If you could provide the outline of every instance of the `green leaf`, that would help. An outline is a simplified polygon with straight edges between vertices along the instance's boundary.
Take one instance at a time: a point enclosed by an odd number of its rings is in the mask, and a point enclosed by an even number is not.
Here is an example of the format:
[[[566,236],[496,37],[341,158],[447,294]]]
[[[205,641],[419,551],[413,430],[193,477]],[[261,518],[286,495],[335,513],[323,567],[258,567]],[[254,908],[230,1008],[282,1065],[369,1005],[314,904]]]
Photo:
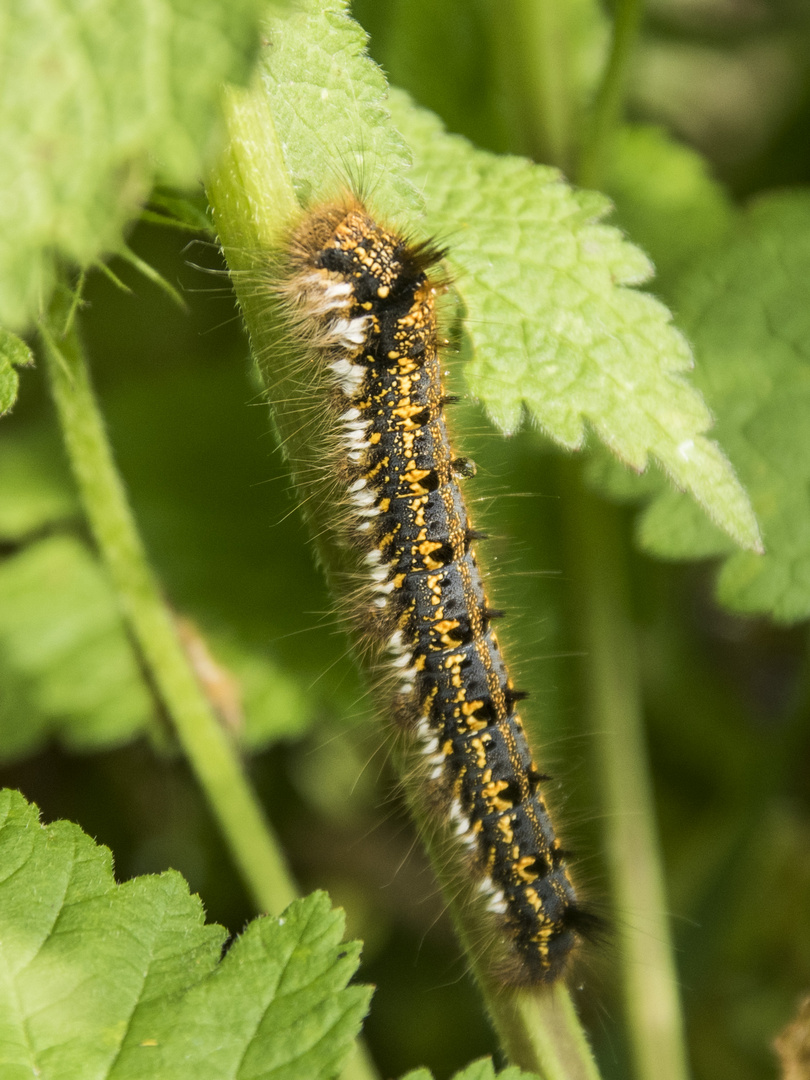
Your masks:
[[[472,1063],[462,1070],[454,1074],[452,1080],[497,1080],[539,1080],[538,1074],[526,1072],[515,1066],[508,1067],[496,1073],[491,1058],[484,1058]],[[401,1080],[433,1080],[429,1069],[421,1068],[410,1072],[401,1078]]]
[[[155,1039],[159,1048],[156,1076],[181,1079],[193,1075],[201,1080],[272,1078],[276,1080],[313,1080],[336,1076],[349,1053],[368,1008],[371,988],[346,985],[359,965],[360,942],[341,944],[345,920],[342,911],[332,911],[326,893],[316,893],[291,905],[280,919],[267,917],[253,921],[216,970],[202,984],[194,988],[165,1015],[141,1027],[141,1036]]]
[[[202,905],[175,871],[114,884],[111,855],[67,821],[41,826],[37,811],[16,792],[4,790],[0,795],[0,1069],[9,1080],[38,1076],[62,1080],[122,1080],[133,1077],[178,1080],[192,1075],[203,1080],[332,1077],[347,1055],[367,1007],[369,989],[345,986],[357,966],[359,944],[340,945],[343,916],[331,910],[325,893],[292,904],[283,917],[255,919],[220,961],[225,932],[220,926],[205,926]]]
[[[263,77],[283,155],[301,205],[332,196],[349,186],[374,192],[375,204],[390,213],[421,209],[424,200],[404,173],[410,164],[410,152],[395,128],[390,125],[384,103],[387,86],[383,73],[365,54],[367,34],[346,12],[346,0],[307,0],[302,11],[270,22],[273,49],[266,52]]]
[[[727,237],[735,219],[735,209],[721,185],[710,176],[707,162],[695,150],[676,142],[664,129],[640,125],[623,127],[614,140],[605,189],[615,202],[618,222],[653,259],[656,269],[656,288],[670,287],[684,267]]]
[[[111,855],[69,822],[40,826],[37,811],[16,792],[0,791],[0,1002],[0,1069],[5,1077],[59,1077],[65,1080],[126,1074],[117,1060],[123,1048],[137,1050],[139,1022],[199,981],[216,965],[225,934],[221,927],[204,927],[202,906],[176,872],[114,885]]]
[[[57,253],[86,267],[103,252],[119,250],[123,231],[149,193],[156,175],[175,185],[189,185],[200,174],[202,163],[216,145],[218,102],[222,80],[245,81],[258,45],[259,0],[199,0],[191,6],[186,0],[146,0],[134,5],[101,0],[90,6],[45,3],[6,7],[0,35],[0,66],[4,72],[0,97],[0,186],[5,194],[0,207],[0,320],[15,328],[24,327],[46,299],[54,281]]]
[[[762,526],[765,556],[734,552],[725,562],[717,585],[721,601],[737,611],[769,615],[787,623],[810,616],[810,422],[810,193],[796,192],[767,196],[752,206],[724,248],[710,255],[683,279],[677,295],[678,309],[700,359],[695,378],[716,413],[718,434],[745,482]],[[642,520],[640,534],[643,545],[658,556],[691,559],[727,550],[716,533],[696,520],[684,500],[667,493],[655,501]]]
[[[19,378],[15,368],[21,366],[29,366],[33,364],[33,355],[25,342],[0,326],[0,415],[10,410],[16,400],[19,382]]]
[[[470,316],[467,329],[476,353],[466,372],[469,386],[504,432],[515,431],[526,412],[552,439],[573,450],[584,445],[587,423],[620,461],[641,472],[651,458],[659,462],[679,487],[688,491],[723,529],[744,547],[759,548],[759,532],[748,499],[718,445],[703,436],[712,419],[701,397],[684,376],[693,366],[690,349],[661,302],[630,287],[648,281],[652,270],[647,258],[615,229],[600,223],[610,205],[602,195],[570,189],[556,171],[515,157],[498,157],[476,149],[463,138],[446,134],[435,117],[414,107],[402,94],[391,94],[393,116],[408,138],[415,153],[417,179],[428,198],[430,228],[451,238],[450,261],[458,290]]]

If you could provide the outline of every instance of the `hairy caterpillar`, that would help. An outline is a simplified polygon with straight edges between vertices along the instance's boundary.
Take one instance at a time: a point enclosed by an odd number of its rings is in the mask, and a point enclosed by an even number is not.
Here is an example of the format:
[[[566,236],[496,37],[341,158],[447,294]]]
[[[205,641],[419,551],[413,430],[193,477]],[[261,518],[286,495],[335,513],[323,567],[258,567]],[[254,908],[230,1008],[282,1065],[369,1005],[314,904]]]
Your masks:
[[[481,537],[470,525],[458,480],[471,472],[470,462],[453,456],[445,424],[436,306],[438,286],[427,273],[446,254],[429,243],[412,243],[376,223],[359,200],[349,198],[314,209],[291,235],[275,291],[282,301],[289,332],[312,364],[312,387],[334,433],[323,468],[334,478],[339,542],[360,567],[361,583],[354,596],[356,616],[382,667],[393,673],[390,708],[421,752],[424,796],[445,821],[477,902],[494,928],[501,948],[493,975],[514,985],[553,981],[561,974],[578,937],[589,929],[595,918],[580,906],[539,787],[545,777],[536,769],[515,704],[525,696],[513,688],[490,623],[500,613],[489,609],[472,542]]]

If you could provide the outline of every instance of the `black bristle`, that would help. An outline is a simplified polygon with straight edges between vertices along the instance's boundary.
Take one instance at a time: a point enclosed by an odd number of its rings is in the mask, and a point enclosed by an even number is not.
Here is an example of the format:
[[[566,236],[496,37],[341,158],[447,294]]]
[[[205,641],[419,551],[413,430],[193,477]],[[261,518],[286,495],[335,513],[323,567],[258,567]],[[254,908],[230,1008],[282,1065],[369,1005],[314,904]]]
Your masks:
[[[468,546],[473,541],[489,539],[489,534],[480,531],[472,528],[468,528],[465,533],[465,541]]]
[[[506,612],[499,609],[492,609],[484,606],[481,610],[481,616],[484,621],[487,622],[494,619],[499,619],[505,617]]]
[[[607,920],[591,911],[577,904],[573,904],[564,912],[563,921],[565,926],[587,940],[598,941],[606,936],[609,932],[610,926]]]
[[[552,777],[547,774],[541,773],[533,767],[527,771],[527,777],[531,793],[535,793],[540,783],[551,781]]]
[[[505,690],[505,697],[507,704],[507,706],[510,710],[517,702],[525,700],[530,696],[529,692],[517,690],[510,687]]]
[[[432,266],[442,261],[448,253],[448,249],[437,247],[432,239],[412,244],[407,248],[408,262],[410,267],[417,272],[423,272]]]
[[[558,866],[565,862],[573,861],[576,859],[573,851],[569,849],[565,849],[561,847],[551,848],[551,861],[553,866]]]

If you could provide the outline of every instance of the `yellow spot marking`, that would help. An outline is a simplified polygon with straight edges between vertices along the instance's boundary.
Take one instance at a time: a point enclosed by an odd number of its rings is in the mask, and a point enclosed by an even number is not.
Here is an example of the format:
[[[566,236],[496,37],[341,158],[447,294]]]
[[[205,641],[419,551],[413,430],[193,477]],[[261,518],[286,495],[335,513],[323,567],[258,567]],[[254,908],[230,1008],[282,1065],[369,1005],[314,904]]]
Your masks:
[[[406,472],[404,479],[410,484],[420,481],[430,474],[430,469],[411,469],[407,474]]]
[[[514,836],[510,818],[508,815],[501,818],[498,822],[498,827],[504,835],[504,839],[507,844],[511,844]]]
[[[424,407],[420,404],[410,404],[393,410],[394,415],[400,416],[404,419],[408,419],[422,411]]]
[[[482,789],[482,794],[493,810],[504,811],[511,809],[513,805],[511,801],[500,798],[500,793],[509,786],[508,782],[503,780],[486,783]]]
[[[524,891],[524,896],[534,910],[539,912],[542,908],[542,903],[538,894],[533,888],[526,888]],[[543,929],[540,932],[540,939],[550,936],[551,931],[549,927],[549,930]]]
[[[536,879],[538,875],[536,869],[536,862],[534,856],[522,856],[515,864],[515,868],[517,872],[524,881],[530,882]]]
[[[442,543],[437,541],[425,541],[419,544],[418,549],[419,553],[424,556],[430,555],[434,551],[439,549],[442,547]]]
[[[478,769],[483,769],[486,764],[486,755],[484,746],[479,738],[475,738],[471,741],[471,745],[476,754],[476,765]]]

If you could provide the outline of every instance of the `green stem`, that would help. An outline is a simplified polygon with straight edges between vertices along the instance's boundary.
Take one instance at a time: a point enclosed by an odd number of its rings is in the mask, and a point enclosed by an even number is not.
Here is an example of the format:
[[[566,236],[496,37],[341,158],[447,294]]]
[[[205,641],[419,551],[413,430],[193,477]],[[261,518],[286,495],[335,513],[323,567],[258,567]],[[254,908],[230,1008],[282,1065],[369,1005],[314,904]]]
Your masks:
[[[629,614],[628,583],[617,510],[584,492],[576,462],[562,462],[567,554],[576,603],[576,617],[587,659],[586,682],[587,705],[603,793],[603,814],[609,825],[606,836],[610,878],[617,924],[626,1013],[637,1080],[686,1080],[688,1074],[680,1003],[667,916],[667,906],[643,728],[643,714],[633,626]]]
[[[215,715],[194,674],[178,638],[174,622],[147,559],[110,446],[92,386],[80,339],[73,325],[64,332],[71,303],[59,295],[40,328],[51,392],[56,406],[68,455],[92,532],[120,600],[123,615],[177,733],[181,745],[206,796],[258,911],[280,911],[295,898],[296,890],[258,802],[248,782],[235,749]]]
[[[296,484],[307,496],[301,503],[313,522],[314,541],[319,561],[339,598],[345,587],[347,563],[355,567],[356,553],[339,549],[322,528],[323,515],[333,511],[330,478],[324,474],[323,463],[330,451],[329,434],[322,425],[301,423],[302,408],[311,407],[307,382],[300,377],[300,364],[307,361],[285,345],[273,292],[256,288],[256,270],[273,264],[279,238],[298,212],[290,181],[284,183],[281,152],[264,95],[259,87],[253,94],[231,92],[226,99],[227,148],[207,184],[207,191],[256,358],[267,361],[263,369],[279,435],[293,467]],[[564,985],[535,992],[508,990],[488,979],[476,960],[476,927],[468,907],[459,901],[440,841],[415,785],[414,772],[404,753],[398,767],[415,819],[445,893],[445,899],[480,986],[488,1010],[510,1061],[549,1080],[598,1080],[598,1073]],[[357,660],[365,666],[368,657],[360,655]]]
[[[582,186],[596,188],[603,184],[608,162],[608,157],[615,130],[621,118],[629,63],[636,45],[643,11],[643,0],[617,0],[615,12],[611,50],[587,128],[578,168],[578,181]]]
[[[527,96],[534,106],[532,112],[535,148],[540,160],[556,165],[565,171],[569,168],[572,145],[571,116],[571,97],[566,60],[569,46],[564,6],[553,0],[512,0],[516,31],[537,46],[533,53],[534,61],[525,73]]]
[[[556,0],[503,0],[492,17],[491,32],[499,52],[497,68],[505,84],[518,135],[516,149],[539,161],[557,166],[565,171],[573,164],[574,124],[570,63],[569,16],[565,5]]]

